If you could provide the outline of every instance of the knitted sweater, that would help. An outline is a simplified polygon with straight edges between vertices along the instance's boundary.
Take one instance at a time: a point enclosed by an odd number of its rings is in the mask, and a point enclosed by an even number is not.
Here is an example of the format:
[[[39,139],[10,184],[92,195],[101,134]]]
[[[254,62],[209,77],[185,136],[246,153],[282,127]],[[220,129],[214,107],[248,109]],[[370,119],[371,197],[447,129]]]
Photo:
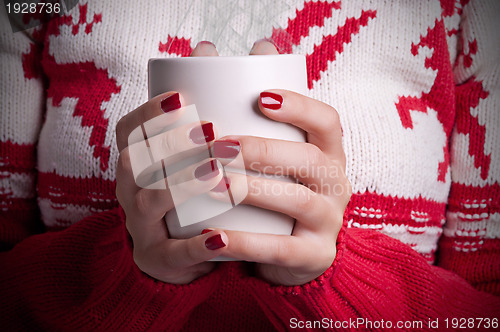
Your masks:
[[[196,43],[196,33],[217,20],[227,19],[231,31],[242,31],[241,25],[252,20],[265,25],[240,2],[226,2],[233,7],[227,17],[211,15],[205,6],[214,2],[188,1],[83,1],[64,15],[34,29],[13,34],[2,5],[0,9],[0,71],[2,75],[0,102],[0,237],[0,325],[7,330],[209,330],[283,330],[301,326],[343,329],[416,328],[452,327],[452,318],[473,318],[473,328],[489,326],[478,319],[500,317],[500,111],[500,45],[497,41],[499,1],[325,1],[287,0],[272,2],[281,9],[273,18],[285,29],[286,39],[270,23],[261,37],[273,37],[281,51],[307,55],[309,95],[337,108],[343,128],[343,145],[347,158],[347,174],[354,192],[344,215],[344,224],[337,241],[338,255],[330,268],[320,277],[304,286],[288,287],[271,285],[253,275],[253,264],[241,262],[220,263],[215,271],[184,286],[161,283],[142,273],[133,262],[131,244],[115,194],[115,167],[118,157],[114,134],[117,120],[147,100],[147,62],[148,58],[188,56]]]

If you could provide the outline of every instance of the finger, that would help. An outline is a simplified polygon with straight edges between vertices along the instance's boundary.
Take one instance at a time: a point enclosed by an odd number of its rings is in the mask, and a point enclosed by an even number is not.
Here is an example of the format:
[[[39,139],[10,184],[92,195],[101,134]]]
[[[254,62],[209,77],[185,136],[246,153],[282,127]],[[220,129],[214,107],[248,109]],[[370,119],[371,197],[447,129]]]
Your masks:
[[[209,56],[217,56],[219,55],[214,44],[208,41],[200,41],[193,50],[190,56],[192,57]]]
[[[229,187],[233,200],[241,203],[251,205],[285,214],[297,220],[301,227],[294,227],[294,235],[299,230],[305,228],[311,231],[330,232],[337,232],[340,228],[341,224],[325,223],[324,220],[342,220],[343,212],[343,208],[340,203],[336,206],[335,202],[326,198],[326,196],[319,194],[307,187],[293,182],[288,182],[262,177],[257,177],[234,173],[226,172],[225,175],[229,180]],[[227,202],[229,198],[223,193],[211,191],[209,194],[212,198]],[[326,191],[330,189],[322,189]]]
[[[130,151],[127,147],[120,152],[118,159],[116,170],[117,191],[117,196],[119,195],[124,198],[128,197],[132,197],[141,188],[137,186],[133,172],[131,163],[130,158]],[[118,197],[119,200],[122,197]]]
[[[204,152],[205,157],[209,157],[208,144],[214,140],[216,136],[212,122],[197,122],[188,124],[171,129],[128,146],[132,168],[137,185],[141,187],[146,188],[156,178],[153,174],[156,172],[162,172],[164,166],[169,166],[182,160],[188,160],[188,158],[193,158],[199,160],[199,156]]]
[[[207,143],[214,141],[216,136],[213,123],[209,122],[203,122],[201,123],[192,123],[172,129],[168,131],[147,139],[152,156],[155,161],[163,160],[168,165],[207,149]]]
[[[308,143],[309,142],[317,146],[332,158],[345,160],[345,158],[342,146],[342,133],[339,115],[334,108],[318,100],[287,90],[268,90],[260,93],[259,104],[260,110],[268,117],[276,121],[289,123],[301,128],[307,132]]]
[[[181,97],[179,93],[175,92],[166,92],[155,97],[137,108],[120,119],[116,127],[116,138],[119,152],[129,145],[129,139],[135,142],[144,138],[144,129],[142,126],[149,121],[153,119],[157,120],[160,119],[164,127],[175,122],[182,116],[182,110],[177,112],[181,107]]]
[[[216,159],[208,159],[192,165],[186,166],[181,170],[170,175],[165,171],[160,171],[155,182],[148,184],[143,180],[138,185],[143,188],[138,193],[145,189],[148,192],[154,189],[168,189],[173,200],[176,205],[180,205],[189,199],[207,192],[216,187],[221,181],[223,176],[222,165]],[[165,179],[165,174],[168,174]],[[148,211],[146,208],[144,212]]]
[[[133,198],[125,208],[127,216],[127,227],[133,238],[141,243],[153,243],[152,239],[159,239],[168,237],[164,223],[163,218],[166,212],[182,204],[191,198],[209,191],[218,185],[222,178],[222,166],[213,159],[192,165],[164,179],[159,180],[167,190],[140,189],[132,196]],[[120,183],[120,190],[123,188],[124,184]]]
[[[166,228],[162,219],[166,212],[170,210],[174,207],[171,195],[169,190],[160,190],[142,189],[137,185],[133,175],[129,159],[129,151],[126,147],[119,155],[116,171],[117,184],[116,185],[116,195],[127,217],[126,224],[130,234],[135,238],[139,236],[138,241],[143,240],[148,237],[139,235],[141,234],[167,234],[162,230]],[[152,227],[154,227],[154,230],[148,229]]]
[[[195,279],[212,271],[216,266],[214,262],[203,261],[197,264],[188,265],[190,261],[179,261],[189,255],[183,253],[189,248],[190,251],[196,251],[195,245],[185,243],[182,245],[175,245],[171,247],[172,241],[187,241],[185,240],[179,240],[167,239],[169,240],[160,241],[153,245],[143,248],[134,244],[134,260],[140,269],[155,279],[174,284],[186,284],[191,282]],[[219,254],[215,251],[211,251],[199,259],[192,257],[191,261],[201,261],[199,260],[205,258],[208,260]],[[198,246],[202,252],[208,250]],[[204,240],[197,239],[191,242],[199,242]],[[174,268],[171,266],[182,266],[182,268]]]
[[[207,192],[217,186],[223,177],[222,165],[216,159],[209,159],[190,166],[174,174],[167,177],[168,187],[175,202],[178,205],[183,203],[190,198]]]
[[[225,152],[218,148],[222,142],[238,142],[240,145],[240,152],[243,158],[236,158],[231,162],[230,166],[235,167],[242,167],[240,160],[244,160],[244,167],[249,170],[260,173],[291,176],[299,180],[305,184],[320,186],[325,182],[333,184],[338,182],[344,178],[344,166],[335,160],[331,160],[328,156],[315,145],[309,143],[295,142],[258,137],[248,136],[226,136],[214,142],[213,157],[223,160],[220,155]]]
[[[161,252],[163,252],[164,259],[163,264],[170,269],[176,269],[183,268],[198,264],[216,257],[222,254],[225,250],[229,242],[226,232],[218,230],[220,231],[213,231],[187,239],[171,240],[165,241],[162,246]]]
[[[161,275],[161,274],[156,277],[152,275],[154,278],[168,283],[175,284],[189,284],[194,280],[209,273],[216,268],[216,262],[202,262],[204,263],[197,264],[181,270],[173,271],[169,271],[168,276],[174,275],[174,278],[170,277],[166,278]]]
[[[128,203],[124,208],[128,215],[130,211],[139,219],[155,220],[162,217],[165,212],[173,208],[173,197],[178,205],[192,197],[209,191],[219,184],[223,176],[222,165],[214,159],[210,159],[202,161],[184,168],[180,171],[173,173],[165,178],[163,171],[155,182],[147,184],[145,179],[138,185],[132,171],[129,159],[128,147],[120,153],[116,171],[117,177],[117,194],[119,201]],[[135,196],[135,200],[131,199]]]
[[[275,55],[279,54],[279,53],[275,45],[268,39],[263,39],[256,41],[253,46],[249,53],[251,55]]]
[[[310,259],[314,257],[321,261],[330,260],[331,256],[335,257],[335,241],[331,240],[331,248],[324,248],[325,239],[312,236],[308,238],[293,236],[253,233],[225,230],[229,243],[223,252],[224,256],[242,260],[285,267],[306,269],[310,266],[317,264],[315,260]]]

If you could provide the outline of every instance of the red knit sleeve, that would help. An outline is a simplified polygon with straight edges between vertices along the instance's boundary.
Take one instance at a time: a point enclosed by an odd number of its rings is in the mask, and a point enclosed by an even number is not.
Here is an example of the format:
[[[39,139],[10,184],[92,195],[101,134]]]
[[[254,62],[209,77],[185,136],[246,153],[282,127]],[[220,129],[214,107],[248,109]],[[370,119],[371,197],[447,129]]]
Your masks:
[[[34,235],[18,244],[11,251],[0,254],[0,293],[2,297],[0,304],[0,324],[2,330],[13,331],[23,330],[30,331],[90,331],[97,330],[120,331],[130,330],[137,331],[176,331],[180,329],[195,306],[206,300],[219,281],[220,273],[216,271],[187,285],[173,285],[157,281],[141,272],[134,263],[132,256],[131,242],[125,229],[123,213],[116,209],[84,219],[63,231]]]
[[[497,326],[500,313],[500,299],[492,295],[476,290],[463,279],[452,272],[431,265],[420,255],[403,243],[374,230],[358,229],[353,228],[346,231],[341,243],[338,243],[339,254],[333,266],[322,276],[306,285],[293,287],[273,286],[253,277],[249,283],[251,292],[277,330],[288,330],[301,327],[311,330],[325,329],[348,330],[427,330],[432,330],[456,327],[464,322],[473,326],[475,330]]]
[[[500,4],[496,2],[469,1],[463,8],[459,37],[459,48],[454,69],[456,88],[456,121],[451,137],[451,175],[452,181],[448,204],[447,220],[440,243],[438,255],[438,265],[457,273],[478,289],[500,295],[500,129],[500,52],[498,40]]]
[[[38,209],[35,194],[36,166],[36,157],[35,148],[43,119],[44,99],[43,86],[40,61],[42,28],[13,33],[5,11],[5,6],[0,7],[0,77],[1,81],[0,98],[0,250],[8,249],[24,238],[43,229],[42,223],[38,217]]]

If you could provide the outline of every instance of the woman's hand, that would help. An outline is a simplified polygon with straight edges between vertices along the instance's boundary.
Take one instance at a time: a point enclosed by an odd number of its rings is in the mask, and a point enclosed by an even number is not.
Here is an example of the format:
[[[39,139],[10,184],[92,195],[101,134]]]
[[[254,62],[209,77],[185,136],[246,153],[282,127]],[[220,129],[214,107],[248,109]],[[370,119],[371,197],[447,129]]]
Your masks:
[[[154,190],[138,187],[132,173],[130,158],[129,134],[136,128],[151,119],[168,112],[168,121],[175,122],[179,117],[179,95],[172,92],[161,95],[151,100],[121,119],[117,127],[117,142],[120,154],[117,170],[117,197],[126,214],[126,226],[134,241],[134,258],[140,269],[154,278],[171,283],[188,283],[214,269],[214,263],[205,261],[220,255],[262,263],[257,266],[261,276],[272,283],[287,285],[303,284],[319,276],[331,265],[336,254],[335,242],[342,223],[343,212],[350,198],[350,185],[345,176],[345,158],[341,144],[341,130],[336,111],[326,104],[289,91],[279,90],[270,90],[260,96],[259,107],[264,114],[275,121],[286,122],[301,128],[307,132],[308,143],[299,143],[244,136],[224,137],[218,143],[228,142],[233,152],[235,141],[239,144],[246,166],[256,172],[286,174],[299,180],[302,184],[277,181],[269,178],[248,176],[245,180],[241,174],[227,174],[231,179],[231,190],[233,195],[248,193],[242,202],[287,214],[297,220],[292,236],[283,236],[216,230],[185,240],[170,239],[163,217],[174,206],[168,185],[166,190]],[[183,198],[210,191],[222,180],[222,171],[212,168],[212,176],[203,180],[194,178],[198,164],[179,172],[179,184],[191,183],[191,188],[180,188],[189,194]],[[189,134],[195,129],[184,125],[167,134],[176,136],[176,145],[195,147]],[[277,53],[274,45],[262,40],[251,51],[252,55]],[[199,43],[192,55],[217,55],[214,47],[206,43]],[[168,155],[178,151],[163,152]],[[217,198],[217,191],[210,194]],[[284,194],[275,195],[276,190]],[[217,158],[217,149],[213,151]]]
[[[220,255],[218,248],[222,245],[220,237],[208,234],[180,240],[170,239],[163,216],[174,207],[169,186],[166,190],[146,189],[137,185],[131,166],[131,147],[129,143],[129,136],[133,130],[142,125],[147,121],[162,115],[162,120],[167,124],[175,122],[181,115],[181,96],[174,92],[168,92],[154,98],[123,117],[119,122],[116,130],[117,144],[120,152],[117,168],[117,182],[116,195],[126,215],[126,226],[133,240],[133,254],[135,262],[142,271],[157,279],[174,284],[185,284],[211,271],[215,263],[206,261]],[[185,200],[192,196],[206,192],[215,187],[222,180],[222,172],[215,167],[203,167],[203,164],[216,165],[211,159],[187,168],[169,177],[169,185],[178,182],[177,189],[185,194],[183,198]],[[212,141],[216,138],[212,126],[208,123],[202,131],[199,124],[182,126],[154,137],[167,144],[162,144],[162,154],[175,156],[177,152],[198,148],[206,149],[205,139]],[[193,51],[192,56],[218,55],[215,47],[208,43],[200,43]],[[175,135],[175,146],[169,139]],[[175,202],[179,202],[179,194]]]
[[[336,239],[342,224],[344,211],[351,195],[351,188],[345,174],[345,157],[341,143],[341,130],[337,112],[331,107],[319,101],[286,90],[269,90],[262,94],[258,104],[263,114],[276,121],[290,123],[307,131],[308,143],[301,143],[246,136],[226,136],[215,142],[215,146],[227,144],[233,146],[239,144],[246,168],[259,173],[287,175],[297,179],[300,183],[285,182],[266,177],[257,177],[226,172],[226,176],[230,178],[230,186],[233,197],[242,197],[248,192],[242,203],[252,205],[286,214],[297,220],[291,236],[261,234],[232,231],[224,231],[228,239],[228,245],[219,252],[226,256],[249,261],[259,262],[258,271],[263,278],[275,284],[288,285],[296,285],[305,283],[314,279],[323,273],[332,263],[336,255]],[[214,151],[214,157],[218,158],[217,147]],[[218,193],[211,193],[212,197],[217,197]]]
[[[261,277],[274,284],[287,285],[298,285],[306,283],[320,276],[332,263],[336,255],[336,239],[342,225],[344,211],[351,197],[351,186],[345,174],[346,161],[342,145],[342,133],[338,114],[334,108],[321,102],[290,91],[280,90],[269,90],[261,94],[259,107],[263,114],[273,120],[292,124],[306,131],[308,143],[301,143],[247,136],[226,136],[215,142],[216,146],[228,145],[234,150],[234,146],[239,144],[246,168],[259,173],[287,175],[301,183],[282,182],[271,178],[248,176],[234,173],[225,173],[229,177],[232,195],[243,199],[242,204],[248,204],[283,213],[297,219],[291,236],[286,236],[215,230],[213,231],[227,236],[227,246],[220,250],[220,254],[234,258],[261,263],[256,267]],[[264,40],[255,45],[251,54],[277,54],[276,50],[272,44]],[[225,150],[214,148],[214,157],[218,158],[217,150]],[[211,193],[212,197],[217,197],[218,193]]]

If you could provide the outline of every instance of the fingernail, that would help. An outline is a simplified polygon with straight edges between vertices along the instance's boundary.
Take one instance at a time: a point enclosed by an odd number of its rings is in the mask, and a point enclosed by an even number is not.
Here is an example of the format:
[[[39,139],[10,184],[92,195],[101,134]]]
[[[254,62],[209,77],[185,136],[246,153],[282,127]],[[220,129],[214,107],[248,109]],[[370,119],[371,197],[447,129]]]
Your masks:
[[[269,92],[264,92],[260,93],[260,100],[263,107],[274,110],[277,110],[281,108],[283,102],[283,98],[282,96],[275,93]]]
[[[203,40],[204,41],[200,41],[197,45],[204,44],[214,46],[212,47],[216,48],[215,44],[213,44],[213,43],[209,41]]]
[[[189,136],[192,141],[197,144],[203,144],[211,141],[215,139],[215,136],[213,128],[213,123],[209,122],[207,123],[202,124],[204,125],[198,126],[193,128],[190,133]]]
[[[274,45],[277,50],[278,48],[273,40],[269,38],[263,38],[261,39],[260,39],[254,42],[254,43],[249,53],[252,53],[254,50],[257,44],[261,42],[266,41],[272,44],[273,44],[273,47]]]
[[[223,179],[210,191],[217,192],[224,192],[228,190],[230,186],[230,179],[226,177],[221,178]]]
[[[216,160],[211,160],[201,165],[196,168],[194,174],[197,179],[204,181],[206,181],[218,175],[219,171]]]
[[[225,158],[232,159],[236,157],[239,153],[241,149],[240,143],[238,141],[232,140],[225,140],[223,141],[215,141],[213,145],[213,156],[217,158]]]
[[[205,246],[210,250],[216,250],[226,246],[226,244],[224,243],[220,234],[218,234],[209,238],[205,241]]]
[[[169,112],[180,108],[181,106],[179,95],[179,93],[175,93],[171,95],[162,100],[160,104],[161,109],[164,113],[168,113]]]
[[[212,229],[203,229],[201,233],[201,235],[208,233],[214,230]]]

